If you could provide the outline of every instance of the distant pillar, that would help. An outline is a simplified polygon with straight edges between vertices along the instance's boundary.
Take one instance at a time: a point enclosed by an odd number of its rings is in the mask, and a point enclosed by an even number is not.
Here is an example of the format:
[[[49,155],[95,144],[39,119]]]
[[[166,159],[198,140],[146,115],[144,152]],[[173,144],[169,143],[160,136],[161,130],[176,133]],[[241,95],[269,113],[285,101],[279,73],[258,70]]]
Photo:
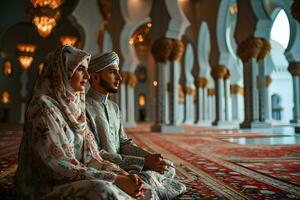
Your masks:
[[[216,89],[216,119],[214,123],[212,124],[217,125],[224,125],[225,123],[225,96],[224,91],[224,77],[227,73],[227,69],[226,66],[222,65],[218,65],[214,67],[213,66],[211,73],[211,74],[215,81]]]
[[[173,47],[172,40],[170,39],[165,38],[161,38],[161,39],[155,41],[152,47],[151,52],[155,59],[157,68],[157,81],[158,79],[157,92],[156,115],[156,119],[155,124],[151,127],[152,131],[159,132],[178,132],[181,130],[176,126],[171,126],[167,124],[166,119],[166,112],[169,112],[166,108],[167,83],[166,82],[166,66],[172,52]]]
[[[175,127],[179,125],[180,124],[179,119],[179,92],[178,87],[180,75],[180,61],[182,57],[184,50],[184,46],[181,40],[172,40],[172,51],[169,57],[170,63],[170,73],[171,71],[170,78],[170,90],[169,109],[169,113],[170,125]]]
[[[239,44],[237,53],[243,62],[244,68],[244,80],[245,94],[244,98],[245,106],[245,118],[244,122],[239,126],[242,128],[267,127],[271,127],[270,123],[265,120],[268,118],[267,109],[269,105],[268,96],[266,96],[267,92],[265,82],[265,59],[269,53],[271,49],[270,42],[263,38],[256,38],[250,37],[240,44]]]
[[[293,114],[293,118],[291,121],[291,123],[300,123],[300,78],[300,62],[292,62],[294,63],[290,63],[288,69],[292,76],[293,82],[293,90],[294,94],[293,99],[294,103]]]
[[[198,77],[196,80],[196,85],[198,90],[197,95],[197,124],[200,126],[211,126],[211,120],[210,122],[211,117],[209,116],[210,110],[210,104],[208,96],[208,78],[204,77]]]

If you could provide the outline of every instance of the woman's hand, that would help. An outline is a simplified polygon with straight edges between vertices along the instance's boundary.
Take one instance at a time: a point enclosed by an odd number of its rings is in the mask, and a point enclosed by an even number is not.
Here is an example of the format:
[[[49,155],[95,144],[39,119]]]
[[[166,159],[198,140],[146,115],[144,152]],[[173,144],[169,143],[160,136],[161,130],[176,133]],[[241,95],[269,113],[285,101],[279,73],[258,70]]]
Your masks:
[[[115,181],[115,184],[121,189],[129,195],[135,198],[139,198],[141,196],[142,192],[141,192],[144,186],[142,181],[137,174],[131,174],[129,175],[118,175]]]
[[[167,171],[168,171],[169,167],[168,163],[165,161],[161,154],[150,154],[145,157],[145,162],[144,167],[147,171],[148,170],[156,171],[162,174]]]

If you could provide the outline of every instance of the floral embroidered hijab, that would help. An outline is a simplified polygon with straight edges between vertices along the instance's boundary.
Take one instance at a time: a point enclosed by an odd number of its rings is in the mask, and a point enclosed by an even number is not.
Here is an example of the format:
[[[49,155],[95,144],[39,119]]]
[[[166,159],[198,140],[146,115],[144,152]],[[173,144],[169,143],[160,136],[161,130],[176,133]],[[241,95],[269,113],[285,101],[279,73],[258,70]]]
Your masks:
[[[91,55],[79,49],[77,49],[69,45],[65,45],[60,48],[49,54],[46,60],[45,67],[42,74],[39,78],[35,85],[34,92],[33,96],[38,96],[44,94],[48,95],[57,101],[59,104],[60,109],[68,123],[70,127],[72,127],[74,131],[84,136],[86,140],[88,147],[91,152],[93,158],[99,161],[103,161],[98,152],[97,146],[93,138],[93,134],[88,130],[86,121],[85,108],[85,96],[84,92],[79,92],[74,90],[71,86],[71,79],[74,73],[78,67],[82,64],[86,62],[86,67],[89,62]]]

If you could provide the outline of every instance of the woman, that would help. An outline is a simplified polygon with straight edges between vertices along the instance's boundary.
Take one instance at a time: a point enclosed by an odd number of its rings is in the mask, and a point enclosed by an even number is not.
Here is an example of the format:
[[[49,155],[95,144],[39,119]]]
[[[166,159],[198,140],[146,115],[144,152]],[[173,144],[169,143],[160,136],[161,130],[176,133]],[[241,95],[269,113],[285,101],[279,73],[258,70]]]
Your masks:
[[[85,107],[84,89],[89,77],[87,71],[90,55],[83,51],[70,46],[63,46],[47,56],[46,67],[36,84],[34,90],[33,97],[30,102],[26,114],[24,132],[19,154],[19,162],[16,177],[16,182],[22,199],[124,199],[141,198],[142,193],[150,199],[152,194],[150,190],[144,191],[144,187],[140,178],[135,175],[129,175],[117,166],[101,158],[92,134],[87,128],[86,124]]]

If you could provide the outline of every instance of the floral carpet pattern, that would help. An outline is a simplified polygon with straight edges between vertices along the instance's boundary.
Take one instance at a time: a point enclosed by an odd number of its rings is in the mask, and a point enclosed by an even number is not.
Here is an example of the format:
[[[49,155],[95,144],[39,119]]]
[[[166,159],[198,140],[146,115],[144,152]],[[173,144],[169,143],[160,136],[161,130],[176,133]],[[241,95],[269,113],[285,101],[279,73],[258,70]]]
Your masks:
[[[178,134],[164,134],[154,133],[150,131],[149,126],[141,125],[136,128],[127,129],[128,136],[134,140],[139,145],[153,152],[159,152],[175,163],[178,178],[187,185],[187,191],[176,199],[180,200],[207,199],[249,199],[262,200],[260,199],[277,200],[300,199],[300,145],[242,145],[228,142],[225,138],[235,138],[244,137],[248,138],[271,137],[270,134],[244,132],[239,130],[222,130],[218,129],[183,126],[183,133]],[[21,131],[10,131],[0,132],[0,199],[13,199],[13,178],[17,165],[17,154],[21,136]]]

